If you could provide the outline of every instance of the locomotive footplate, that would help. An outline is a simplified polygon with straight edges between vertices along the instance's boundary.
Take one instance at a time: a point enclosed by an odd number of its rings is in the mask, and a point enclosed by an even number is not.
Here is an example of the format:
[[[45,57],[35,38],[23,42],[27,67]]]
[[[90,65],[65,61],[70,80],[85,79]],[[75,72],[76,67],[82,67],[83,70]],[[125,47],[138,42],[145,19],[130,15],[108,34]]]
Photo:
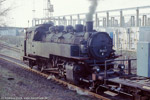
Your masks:
[[[108,79],[108,82],[111,82],[116,84],[116,83],[121,85],[129,87],[138,89],[143,91],[150,92],[150,78],[148,78],[136,76],[136,77],[123,78],[122,76],[122,78],[116,77],[118,78],[114,78]]]

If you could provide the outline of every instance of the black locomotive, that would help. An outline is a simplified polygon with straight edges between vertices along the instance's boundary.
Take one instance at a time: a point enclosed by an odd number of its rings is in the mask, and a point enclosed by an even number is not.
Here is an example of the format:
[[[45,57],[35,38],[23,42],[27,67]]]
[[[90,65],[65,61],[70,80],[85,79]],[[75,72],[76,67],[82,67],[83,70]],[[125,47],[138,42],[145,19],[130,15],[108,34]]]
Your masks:
[[[94,22],[90,21],[86,23],[86,27],[80,24],[76,25],[75,29],[70,25],[65,28],[63,27],[65,26],[54,26],[52,22],[48,24],[44,24],[27,30],[25,44],[25,54],[24,59],[28,59],[29,58],[30,66],[38,65],[38,68],[42,70],[53,71],[54,68],[56,73],[57,70],[58,72],[60,77],[64,77],[74,83],[78,83],[82,80],[90,81],[94,79],[91,77],[93,73],[97,73],[96,76],[104,76],[104,68],[105,61],[111,59],[115,59],[116,57],[114,53],[112,40],[108,34],[104,32],[98,32],[94,30],[93,29],[93,23]],[[113,73],[113,64],[109,63],[107,67],[107,70],[111,73]],[[31,59],[30,58],[35,58],[33,59],[35,60]],[[72,74],[71,76],[69,75]]]
[[[55,26],[52,22],[45,24],[40,25],[27,29],[23,48],[22,52],[24,61],[29,61],[29,65],[32,69],[34,65],[35,66],[41,71],[53,73],[56,77],[63,78],[77,85],[83,85],[90,88],[90,89],[101,88],[100,90],[103,90],[103,88],[118,92],[124,94],[135,95],[136,91],[140,90],[138,93],[144,92],[148,90],[142,90],[138,88],[137,87],[137,86],[141,86],[140,83],[134,87],[129,85],[128,83],[129,78],[134,77],[138,77],[136,76],[130,75],[126,75],[124,71],[125,67],[123,64],[119,64],[116,71],[116,69],[114,69],[114,63],[115,59],[119,57],[115,55],[115,50],[113,50],[113,45],[111,37],[105,32],[98,32],[94,30],[93,29],[93,23],[94,22],[90,21],[86,23],[86,26],[79,24],[77,24],[74,29],[74,27],[70,25],[65,27],[61,25],[59,26]],[[127,81],[122,77],[126,77]],[[148,98],[148,94],[143,94],[147,96]],[[130,62],[129,64],[129,69],[130,67]],[[123,78],[118,78],[121,77]],[[119,86],[121,85],[122,87]]]

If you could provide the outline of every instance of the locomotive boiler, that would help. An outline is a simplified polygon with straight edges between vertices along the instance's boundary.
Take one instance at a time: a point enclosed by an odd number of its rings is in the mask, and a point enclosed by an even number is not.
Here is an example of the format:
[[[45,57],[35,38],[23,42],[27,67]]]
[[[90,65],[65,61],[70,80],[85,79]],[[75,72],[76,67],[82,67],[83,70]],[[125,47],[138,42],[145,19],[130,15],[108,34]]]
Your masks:
[[[74,29],[74,27],[70,25],[65,27],[61,25],[59,26],[55,26],[52,22],[45,24],[40,25],[27,29],[26,33],[26,37],[24,43],[24,47],[22,51],[23,53],[23,60],[27,60],[29,61],[29,65],[32,69],[33,66],[37,66],[37,68],[41,71],[45,71],[53,73],[55,75],[60,78],[64,78],[74,83],[75,84],[79,84],[83,82],[90,83],[91,83],[97,80],[103,81],[103,79],[105,72],[105,61],[108,60],[117,58],[117,57],[114,52],[113,47],[112,39],[110,37],[106,32],[98,32],[94,30],[93,29],[93,23],[92,21],[88,21],[85,26],[81,24],[77,24]],[[114,66],[114,64],[110,61],[107,65],[107,72],[108,76],[114,75],[114,70],[112,70]]]

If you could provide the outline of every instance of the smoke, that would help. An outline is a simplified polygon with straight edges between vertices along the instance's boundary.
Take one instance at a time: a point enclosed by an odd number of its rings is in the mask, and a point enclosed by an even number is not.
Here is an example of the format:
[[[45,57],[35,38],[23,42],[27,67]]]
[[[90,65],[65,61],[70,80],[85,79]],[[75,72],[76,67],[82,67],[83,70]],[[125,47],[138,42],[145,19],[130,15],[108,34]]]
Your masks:
[[[87,21],[92,21],[93,19],[93,15],[95,12],[98,5],[98,0],[89,0],[91,3],[91,5],[90,5],[88,14],[86,16]]]

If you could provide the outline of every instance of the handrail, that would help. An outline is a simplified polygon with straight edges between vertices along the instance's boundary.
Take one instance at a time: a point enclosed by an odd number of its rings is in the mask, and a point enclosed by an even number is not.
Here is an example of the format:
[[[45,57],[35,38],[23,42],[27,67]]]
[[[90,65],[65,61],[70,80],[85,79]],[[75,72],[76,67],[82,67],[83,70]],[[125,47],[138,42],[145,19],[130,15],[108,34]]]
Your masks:
[[[131,72],[131,61],[136,60],[138,59],[122,59],[118,60],[110,59],[111,60],[106,60],[105,62],[105,66],[104,77],[105,81],[104,79],[104,83],[106,86],[107,73],[107,62],[111,62],[114,61],[112,62],[117,61],[128,61],[128,75],[129,75],[133,74]]]

